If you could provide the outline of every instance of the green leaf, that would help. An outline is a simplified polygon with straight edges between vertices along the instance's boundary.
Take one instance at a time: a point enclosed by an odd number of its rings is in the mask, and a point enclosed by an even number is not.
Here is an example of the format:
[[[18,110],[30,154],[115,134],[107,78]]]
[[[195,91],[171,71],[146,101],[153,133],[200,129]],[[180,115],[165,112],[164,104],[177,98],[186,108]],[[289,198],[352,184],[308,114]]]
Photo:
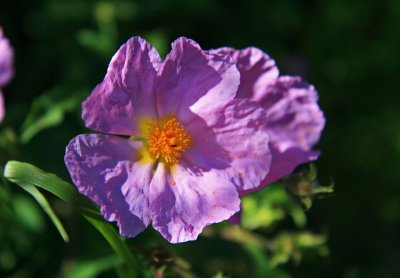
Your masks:
[[[137,275],[135,272],[140,269],[140,265],[138,261],[132,254],[126,244],[121,238],[111,224],[102,220],[96,219],[98,218],[93,218],[87,215],[83,215],[89,223],[91,223],[104,237],[116,253],[123,259],[124,259],[127,264],[131,266],[129,273],[127,277],[136,277]]]
[[[55,88],[44,93],[36,99],[34,101],[31,106],[30,110],[21,128],[21,143],[27,143],[37,134],[46,129],[57,126],[63,121],[65,113],[70,112],[77,108],[82,101],[84,94],[77,92],[71,93],[59,88]]]
[[[110,223],[105,221],[104,220],[99,212],[98,207],[76,190],[74,186],[62,180],[53,174],[47,173],[36,167],[27,163],[15,161],[10,161],[5,165],[4,175],[7,179],[17,184],[25,189],[33,187],[39,187],[53,194],[59,198],[70,204],[80,212],[104,237],[113,249],[124,261],[128,265],[127,277],[137,277],[140,269],[140,264],[137,258],[132,254],[124,241],[118,234]]]
[[[297,227],[304,227],[307,220],[305,213],[300,206],[297,205],[287,194],[284,188],[281,184],[273,184],[262,190],[251,194],[242,198],[243,213],[242,214],[242,221],[243,227],[251,230],[259,228],[272,228],[275,226],[288,215],[291,216]]]
[[[49,217],[59,232],[65,242],[69,242],[69,237],[64,227],[59,219],[52,209],[48,202],[41,192],[34,186],[31,184],[21,181],[20,183],[20,187],[27,191],[30,195],[31,194],[38,203],[46,213]]]
[[[243,250],[247,253],[251,260],[253,264],[253,277],[268,277],[283,278],[287,278],[291,276],[271,265],[270,259],[265,253],[261,247],[253,244],[246,244],[242,246]]]

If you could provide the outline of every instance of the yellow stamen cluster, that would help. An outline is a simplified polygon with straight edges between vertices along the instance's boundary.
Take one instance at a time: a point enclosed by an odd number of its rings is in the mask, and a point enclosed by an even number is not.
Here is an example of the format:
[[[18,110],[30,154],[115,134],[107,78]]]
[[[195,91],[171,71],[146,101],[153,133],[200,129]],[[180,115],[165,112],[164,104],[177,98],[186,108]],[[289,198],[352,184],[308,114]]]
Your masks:
[[[164,160],[167,164],[173,164],[178,163],[181,153],[189,148],[191,141],[190,135],[186,132],[184,128],[178,121],[175,116],[170,116],[160,119],[156,119],[148,123],[148,134],[147,139],[148,149],[150,153],[158,159],[160,158]]]

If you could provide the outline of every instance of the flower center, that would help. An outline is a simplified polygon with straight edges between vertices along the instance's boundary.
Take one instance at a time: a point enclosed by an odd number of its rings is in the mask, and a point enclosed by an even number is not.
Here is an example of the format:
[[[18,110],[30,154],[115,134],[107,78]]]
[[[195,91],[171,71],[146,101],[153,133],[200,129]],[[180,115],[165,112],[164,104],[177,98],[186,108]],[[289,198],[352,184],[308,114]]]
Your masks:
[[[149,152],[153,155],[158,159],[160,158],[164,159],[166,163],[173,164],[178,163],[181,153],[189,148],[191,141],[191,136],[187,133],[182,125],[178,121],[175,116],[166,116],[168,117],[153,120],[147,123],[148,127],[148,134],[147,139],[148,148]]]

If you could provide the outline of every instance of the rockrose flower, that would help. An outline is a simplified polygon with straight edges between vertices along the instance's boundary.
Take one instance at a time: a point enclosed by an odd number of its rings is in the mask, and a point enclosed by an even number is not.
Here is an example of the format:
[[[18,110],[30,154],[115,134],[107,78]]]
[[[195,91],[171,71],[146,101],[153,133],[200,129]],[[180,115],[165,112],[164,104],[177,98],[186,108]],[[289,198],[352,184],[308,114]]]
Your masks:
[[[291,173],[298,165],[318,159],[319,152],[312,150],[313,145],[318,141],[325,124],[325,118],[318,105],[318,94],[314,87],[297,76],[279,76],[279,72],[274,60],[261,50],[253,47],[240,50],[229,48],[222,48],[211,51],[214,53],[230,55],[234,60],[240,73],[241,79],[236,98],[250,99],[259,103],[265,112],[266,126],[270,139],[269,144],[272,156],[272,160],[268,174],[258,186],[247,189],[237,188],[241,196],[262,188]],[[240,219],[237,213],[230,221],[237,224]]]
[[[272,159],[270,171],[259,187],[249,190],[253,191],[271,183],[290,173],[300,164],[312,161],[318,158],[320,152],[312,150],[313,145],[318,141],[325,124],[325,119],[323,113],[318,105],[318,94],[314,87],[300,77],[294,76],[280,76],[274,60],[261,50],[253,47],[240,50],[229,48],[216,49],[214,53],[228,54],[234,59],[241,76],[241,81],[235,98],[245,98],[258,102],[265,111],[267,128],[270,139],[269,145],[272,153]]]
[[[2,87],[8,83],[11,79],[14,73],[13,66],[13,50],[7,38],[4,36],[2,28],[0,26],[0,122],[2,121],[5,112],[3,96],[1,90]]]
[[[105,219],[117,222],[121,235],[132,237],[143,231],[149,223],[169,241],[175,243],[196,239],[205,226],[228,219],[241,208],[238,191],[245,192],[257,188],[267,175],[271,159],[268,131],[266,127],[267,115],[257,102],[236,98],[241,77],[233,60],[229,55],[202,50],[198,44],[186,38],[179,38],[173,43],[171,51],[163,61],[156,50],[142,38],[134,37],[124,44],[112,58],[105,78],[84,102],[82,116],[86,126],[104,134],[85,134],[74,137],[66,148],[65,163],[78,190],[98,204]]]

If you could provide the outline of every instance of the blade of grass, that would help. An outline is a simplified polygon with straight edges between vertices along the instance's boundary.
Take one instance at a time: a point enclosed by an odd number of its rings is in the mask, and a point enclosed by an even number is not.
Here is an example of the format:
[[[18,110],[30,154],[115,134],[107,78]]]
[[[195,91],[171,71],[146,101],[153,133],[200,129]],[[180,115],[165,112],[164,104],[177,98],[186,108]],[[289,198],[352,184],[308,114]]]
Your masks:
[[[117,254],[126,261],[130,265],[135,266],[135,269],[129,268],[127,271],[126,277],[134,277],[139,276],[135,274],[135,270],[139,269],[139,264],[132,255],[132,254],[127,247],[125,243],[121,238],[113,227],[107,222],[90,217],[84,214],[83,216],[87,219],[87,221],[93,225],[104,237]]]
[[[34,186],[30,184],[22,182],[19,183],[20,187],[26,191],[33,196],[33,197],[47,214],[57,229],[61,236],[65,242],[69,242],[69,237],[64,227],[46,199],[40,191]]]
[[[4,177],[13,182],[21,186],[28,185],[39,187],[53,194],[59,198],[70,204],[80,212],[104,237],[113,249],[125,262],[128,267],[127,277],[138,277],[138,271],[141,269],[139,261],[129,250],[126,244],[109,222],[104,221],[99,212],[98,207],[76,190],[74,186],[62,180],[53,174],[47,173],[36,167],[30,164],[16,161],[8,161],[4,170]]]
[[[32,165],[27,163],[15,161],[10,161],[5,165],[4,176],[9,180],[16,183],[21,181],[42,188],[75,207],[79,209],[93,211],[96,215],[95,211],[99,211],[93,203],[78,192],[75,187],[59,178],[55,174],[47,173]]]

